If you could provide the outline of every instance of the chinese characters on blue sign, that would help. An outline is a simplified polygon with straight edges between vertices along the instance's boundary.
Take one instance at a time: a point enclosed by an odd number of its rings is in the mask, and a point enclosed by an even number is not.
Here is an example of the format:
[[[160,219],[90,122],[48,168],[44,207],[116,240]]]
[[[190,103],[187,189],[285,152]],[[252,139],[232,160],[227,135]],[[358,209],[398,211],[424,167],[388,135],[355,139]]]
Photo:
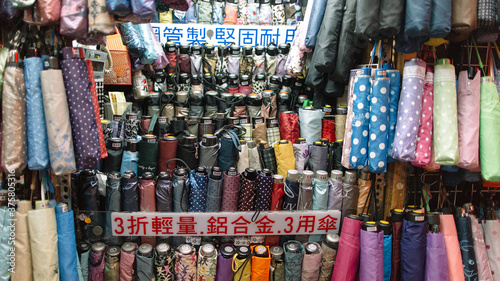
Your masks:
[[[227,25],[173,24],[151,23],[155,34],[159,38],[160,42],[165,43],[168,41],[172,41],[178,44],[187,44],[192,45],[197,43],[199,44],[210,43],[216,45],[234,43],[241,46],[248,45],[252,46],[263,45],[267,45],[272,42],[279,44],[292,42],[295,34],[295,26],[249,26]]]

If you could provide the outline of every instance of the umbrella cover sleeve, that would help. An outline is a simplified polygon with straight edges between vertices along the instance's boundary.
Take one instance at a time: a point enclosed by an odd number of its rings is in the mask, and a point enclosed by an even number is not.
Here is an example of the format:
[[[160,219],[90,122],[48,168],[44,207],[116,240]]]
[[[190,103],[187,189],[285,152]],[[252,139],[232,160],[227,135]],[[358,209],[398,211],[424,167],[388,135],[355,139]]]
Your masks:
[[[459,136],[458,140],[459,150],[459,167],[470,170],[474,170],[479,168],[479,135],[480,113],[480,73],[478,72],[472,80],[468,79],[468,71],[461,71],[459,75],[458,84],[458,102],[457,106],[458,120],[458,132]]]
[[[307,158],[308,158],[310,152],[309,145],[306,143],[298,144],[294,143],[293,146],[294,153],[295,159],[295,169],[301,174],[305,168]]]
[[[249,167],[249,158],[248,147],[246,144],[242,144],[241,146],[241,150],[239,153],[239,159],[237,165],[238,172],[242,173],[243,171],[244,173],[245,169]]]
[[[426,232],[427,224],[426,222],[414,223],[406,220],[403,221],[401,243],[401,280],[424,280],[425,274],[426,244]]]
[[[143,212],[155,212],[156,210],[155,189],[155,184],[154,180],[149,180],[141,179],[139,184],[140,202],[140,211]]]
[[[297,114],[293,113],[289,113],[281,112],[279,114],[279,119],[280,125],[279,127],[280,131],[280,135],[283,140],[287,140],[290,142],[294,143],[300,136],[299,118]]]
[[[348,218],[343,219],[342,233],[337,253],[338,259],[336,260],[331,281],[338,281],[342,280],[349,281],[354,281],[357,275],[360,255],[360,234],[362,222]]]
[[[160,138],[159,143],[158,168],[158,172],[168,172],[169,168],[171,170],[175,169],[177,164],[175,160],[169,162],[167,168],[167,161],[173,158],[177,158],[177,152],[178,140],[168,141],[161,139]]]
[[[350,214],[357,214],[357,210],[359,193],[359,189],[357,185],[358,184],[352,184],[345,182],[343,184],[343,194],[342,213],[342,217],[346,217]]]
[[[28,224],[30,236],[30,244],[32,256],[33,274],[34,280],[60,281],[58,251],[58,238],[56,217],[54,208],[46,208],[42,209],[32,210],[28,212]]]
[[[240,180],[241,176],[239,173],[235,176],[229,176],[225,171],[223,178],[222,202],[220,211],[224,212],[225,211],[231,211],[233,212],[238,210],[238,202],[239,196]]]
[[[493,279],[491,272],[490,265],[488,260],[488,256],[486,251],[485,238],[482,227],[479,223],[477,219],[474,215],[470,215],[471,219],[472,230],[474,242],[474,246],[475,258],[478,269],[478,276],[479,280],[492,281]]]
[[[457,217],[456,220],[457,228],[457,232],[458,238],[460,242],[460,248],[462,256],[463,268],[464,273],[467,280],[473,280],[478,278],[478,270],[475,253],[471,222],[471,217]]]
[[[256,183],[255,210],[262,210],[266,211],[271,209],[272,198],[273,186],[273,176],[267,176],[263,173],[259,172]]]
[[[305,254],[303,259],[302,266],[302,271],[301,280],[304,281],[314,280],[318,280],[320,273],[322,254],[321,246],[317,243],[314,242],[312,243],[316,244],[319,250],[317,252],[310,254]]]
[[[433,123],[432,119],[433,109],[433,94],[434,84],[433,86],[434,77],[433,68],[427,64],[427,67],[424,85],[424,91],[422,99],[421,121],[418,130],[418,135],[416,145],[415,155],[415,159],[411,164],[418,167],[424,167],[430,163],[432,154],[432,133]]]
[[[285,276],[285,280],[290,281],[297,281],[301,280],[301,273],[305,252],[303,246],[299,242],[291,240],[287,242],[283,245],[284,251],[284,258]],[[290,243],[296,243],[300,245],[298,251],[291,252],[286,249],[286,245]]]
[[[193,252],[188,255],[184,255],[178,252],[175,253],[175,272],[176,280],[183,281],[196,280],[197,268],[197,261],[196,252],[193,247]]]
[[[352,137],[353,113],[353,107],[354,101],[353,103],[354,90],[355,78],[360,70],[353,69],[355,70],[351,70],[350,75],[348,86],[348,102],[344,133],[343,144],[342,158],[341,162],[342,166],[348,169],[351,168],[350,163],[350,158]],[[339,126],[337,124],[337,129]]]
[[[448,273],[448,266],[446,252],[446,248],[444,240],[442,233],[437,233],[427,232],[426,253],[426,259],[425,276],[425,280],[445,281],[449,280]]]
[[[296,169],[295,168],[295,159],[293,146],[292,142],[287,142],[289,143],[283,144],[278,143],[274,145],[274,150],[276,158],[278,174],[286,178],[286,177],[288,170]]]
[[[399,95],[401,88],[401,75],[399,71],[390,69],[386,71],[387,75],[390,79],[390,86],[389,109],[389,119],[388,142],[388,146],[387,153],[389,158],[388,159],[389,162],[393,162],[392,155],[393,146],[395,134],[395,130],[397,121],[398,109],[399,99]],[[387,2],[387,0],[382,0],[382,3]]]
[[[321,138],[322,122],[321,120],[323,119],[325,113],[321,110],[306,110],[300,107],[299,112],[299,123],[303,125],[300,131],[300,136],[306,139],[308,144],[312,144]],[[292,143],[296,140],[292,141]]]
[[[33,280],[32,260],[31,253],[30,241],[28,225],[28,211],[32,209],[30,201],[19,201],[17,210],[14,215],[14,219],[16,220],[15,237],[15,247],[16,267],[24,270],[14,270],[11,275],[11,281],[29,281]]]
[[[47,128],[45,122],[44,107],[43,102],[41,82],[40,73],[43,69],[43,59],[39,57],[30,57],[23,60],[26,92],[26,114],[28,157],[28,166],[30,170],[43,170],[48,168],[49,164],[49,155],[47,133]]]
[[[83,60],[71,58],[62,60],[61,65],[67,97],[69,109],[75,152],[76,161],[78,170],[96,168],[101,155],[99,147],[99,140],[96,120],[94,113],[93,104],[89,88],[88,71],[86,64]]]
[[[225,258],[219,251],[217,261],[217,266],[216,281],[225,281],[228,277],[233,275],[232,266],[232,257],[230,258]]]
[[[483,77],[481,83],[481,98],[480,121],[480,153],[481,175],[484,180],[497,182],[500,181],[500,146],[498,140],[500,137],[500,106],[497,88],[489,77]],[[5,132],[5,122],[4,124],[4,134]],[[3,162],[5,167],[5,162]]]
[[[120,178],[115,178],[108,175],[106,183],[106,200],[105,205],[106,217],[106,221],[104,235],[104,240],[107,245],[120,245],[120,237],[112,236],[112,229],[111,225],[112,223],[111,216],[111,212],[117,212],[121,211],[120,205],[121,203],[120,182]]]
[[[497,273],[500,272],[500,261],[498,260],[500,256],[500,242],[497,236],[500,231],[500,224],[498,220],[484,220],[482,223],[483,227],[486,247],[488,257],[492,275],[495,281],[497,280],[495,274],[499,274]]]
[[[120,271],[120,281],[131,281],[134,279],[132,279],[134,275],[135,252],[133,253],[129,253],[125,251],[121,250],[120,257],[119,269]]]
[[[284,188],[283,205],[282,209],[285,210],[297,210],[298,204],[300,186],[299,181],[292,181],[286,178]]]
[[[332,276],[333,269],[335,264],[337,254],[337,250],[338,249],[329,247],[326,243],[323,242],[321,246],[321,264],[320,273],[318,281],[330,281]]]
[[[392,223],[393,231],[392,250],[391,275],[391,281],[397,281],[401,280],[401,251],[400,253],[401,248],[402,226],[402,222],[394,222]]]
[[[210,178],[208,182],[207,197],[206,208],[205,212],[219,212],[221,207],[221,202],[223,183],[223,179],[219,180]]]
[[[133,170],[136,175],[138,171],[138,164],[139,156],[138,152],[129,151],[125,150],[122,156],[122,160],[120,169],[120,173],[122,174],[129,170]]]
[[[309,163],[310,167],[313,171],[315,173],[319,170],[327,171],[328,169],[327,164],[328,166],[328,160],[327,162],[328,154],[328,147],[326,146],[320,146],[312,145],[309,150]]]
[[[89,264],[89,281],[104,281],[104,272],[105,268],[104,253],[96,253],[92,251],[90,251]]]
[[[15,66],[6,66],[4,74],[4,82],[2,96],[2,116],[10,118],[3,118],[2,129],[2,166],[8,171],[14,170],[18,175],[22,172],[26,166],[27,162],[26,126],[26,98],[23,68]]]
[[[158,152],[159,151],[158,146],[158,142],[147,142],[143,140],[139,144],[139,149],[138,172],[137,176],[142,176],[146,172],[150,172],[155,175],[157,174]]]
[[[136,261],[137,277],[139,281],[146,280],[154,280],[155,276],[154,271],[154,254],[150,257],[142,256],[143,255],[136,254]]]
[[[196,173],[196,170],[192,170],[189,175],[190,179],[190,188],[189,203],[188,212],[205,212],[207,199],[207,193],[209,177],[208,175],[200,175]]]
[[[367,164],[367,159],[368,139],[370,119],[370,104],[369,104],[371,88],[371,76],[367,75],[359,75],[355,77],[353,100],[352,133],[351,140],[350,163],[351,166],[360,169],[364,168]]]
[[[89,87],[92,100],[94,113],[98,132],[99,144],[101,155],[101,159],[107,157],[107,151],[106,144],[103,133],[101,119],[99,101],[97,93],[93,65],[91,60],[86,60],[88,72]]]
[[[391,268],[392,248],[392,234],[388,235],[384,235],[384,241],[383,248],[384,252],[383,256],[384,274],[384,281],[390,281],[391,273]]]
[[[173,197],[173,186],[171,181],[170,180],[158,179],[156,185],[155,196],[156,194],[156,208],[158,212],[171,212],[174,210],[172,209],[173,201],[172,203]]]
[[[387,171],[387,151],[388,137],[389,115],[389,101],[390,79],[384,76],[376,79],[373,85],[370,103],[369,137],[368,150],[368,155],[369,157],[368,164],[370,172],[375,173],[383,173]]]
[[[449,281],[459,281],[464,280],[464,273],[461,254],[460,249],[460,243],[458,239],[457,230],[455,225],[455,221],[453,215],[440,215],[440,232],[443,234],[445,242],[447,255],[448,265]],[[403,255],[402,257],[402,263],[403,261]],[[402,243],[403,246],[403,240]]]
[[[73,139],[67,99],[61,70],[53,69],[45,70],[40,73],[43,97],[43,101],[45,114],[45,122],[47,126],[47,130],[50,164],[51,168],[57,176],[62,175],[70,174],[76,171],[76,165],[73,147]]]
[[[418,131],[417,131],[420,120],[420,116],[422,103],[423,87],[423,82],[425,77],[426,63],[420,59],[414,59],[405,63],[403,75],[403,84],[399,102],[397,122],[393,146],[392,157],[398,160],[405,161],[415,161],[415,144],[417,140]]]
[[[252,168],[253,168],[258,171],[263,169],[262,168],[262,167],[260,159],[258,147],[256,146],[257,147],[249,148],[248,149],[248,153],[249,167]]]
[[[433,145],[434,143],[435,163],[442,165],[456,165],[459,161],[458,136],[457,105],[457,99],[455,73],[455,69],[453,65],[449,64],[438,64],[435,67],[434,87],[433,122],[434,129],[433,130],[434,134]]]
[[[243,175],[241,181],[238,206],[238,211],[253,211],[254,209],[254,203],[256,191],[256,182],[255,180],[251,180],[247,178]]]
[[[360,281],[373,280],[380,281],[384,280],[384,265],[383,250],[384,236],[383,232],[372,232],[361,230],[360,235],[360,260],[359,279]]]
[[[272,259],[271,261],[270,272],[270,276],[269,280],[272,281],[284,281],[285,270],[284,269],[284,263],[282,259],[278,260]]]
[[[329,179],[328,182],[329,191],[328,192],[328,198],[327,209],[330,210],[337,210],[341,211],[342,209],[343,191],[343,187],[342,182]]]

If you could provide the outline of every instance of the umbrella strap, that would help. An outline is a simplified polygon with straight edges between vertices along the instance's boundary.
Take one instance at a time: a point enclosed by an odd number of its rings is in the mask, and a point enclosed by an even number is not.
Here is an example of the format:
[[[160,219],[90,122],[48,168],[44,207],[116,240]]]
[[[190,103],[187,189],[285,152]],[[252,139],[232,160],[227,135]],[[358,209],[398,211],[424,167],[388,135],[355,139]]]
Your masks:
[[[234,272],[233,276],[230,280],[234,280],[234,278],[240,270],[244,271],[244,269],[248,264],[251,259],[255,254],[253,253],[248,256],[243,264]],[[233,258],[232,266],[233,270],[234,271],[235,260],[237,255],[234,255]],[[241,280],[243,277],[243,272],[238,280],[238,281],[242,281]]]

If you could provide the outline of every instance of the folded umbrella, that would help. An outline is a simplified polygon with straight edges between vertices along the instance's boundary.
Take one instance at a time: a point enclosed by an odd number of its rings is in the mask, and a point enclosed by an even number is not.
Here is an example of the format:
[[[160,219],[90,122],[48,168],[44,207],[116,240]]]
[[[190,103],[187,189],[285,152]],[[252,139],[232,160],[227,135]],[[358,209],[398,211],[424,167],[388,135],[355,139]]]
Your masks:
[[[144,139],[139,142],[138,151],[139,151],[138,170],[138,176],[142,176],[146,172],[152,172],[155,176],[157,173],[157,171],[159,144],[156,140],[156,138],[152,138],[148,140]]]
[[[411,164],[418,167],[424,167],[430,163],[432,154],[432,141],[433,139],[432,134],[433,124],[432,120],[433,116],[433,110],[434,98],[433,94],[434,86],[434,71],[432,66],[427,65],[426,69],[426,73],[424,85],[424,92],[422,98],[423,100],[422,105],[421,116],[421,120],[420,125],[418,129],[418,135],[416,145],[415,155],[415,159]]]
[[[111,212],[121,212],[121,202],[120,183],[121,181],[120,176],[117,172],[112,174],[108,175],[106,183],[106,196],[105,211],[107,211],[106,216],[106,222],[104,230],[104,240],[106,244],[112,246],[116,246],[120,244],[120,237],[112,235],[112,229],[111,225],[112,223],[111,216]]]
[[[305,249],[311,248],[317,250],[314,252],[306,252],[303,258],[301,280],[305,281],[314,280],[318,280],[320,273],[322,255],[322,251],[321,247],[318,243],[314,242],[310,242],[303,245]]]
[[[390,80],[390,85],[389,108],[389,114],[388,147],[387,152],[389,157],[388,161],[393,161],[391,155],[392,155],[392,151],[394,139],[397,120],[398,109],[399,95],[401,87],[401,73],[397,70],[391,69],[387,69],[386,72]],[[382,3],[387,1],[383,0]]]
[[[100,154],[101,159],[107,157],[107,153],[106,144],[103,133],[101,120],[100,107],[102,107],[99,102],[99,98],[97,92],[94,71],[93,62],[88,59],[86,61],[88,72],[89,87],[93,105],[94,114],[98,132],[99,143],[101,155]]]
[[[168,170],[172,170],[176,168],[176,160],[168,161],[177,157],[177,147],[179,142],[177,138],[173,137],[168,137],[166,138],[160,138],[158,148],[158,172],[168,172]],[[169,163],[167,168],[167,161]]]
[[[303,246],[297,241],[292,240],[287,242],[283,244],[284,252],[284,258],[285,276],[285,280],[290,281],[297,281],[301,280],[301,273],[305,252]],[[287,245],[291,244],[295,244],[299,247],[294,251],[290,251]]]
[[[157,209],[158,212],[172,212],[173,188],[172,182],[168,174],[160,173],[157,179],[156,184],[156,188],[155,192]]]
[[[188,210],[190,212],[205,212],[207,200],[207,196],[209,176],[205,173],[206,174],[199,173],[195,170],[191,170],[190,175],[189,173],[190,185],[189,205]]]
[[[344,133],[343,143],[342,158],[341,163],[343,167],[347,168],[351,168],[350,162],[350,158],[352,139],[352,128],[354,115],[353,112],[353,108],[354,100],[353,102],[354,91],[355,77],[363,72],[359,69],[352,69],[350,72],[350,76],[348,86],[348,103],[347,110]]]
[[[460,249],[460,243],[458,240],[457,231],[454,220],[453,215],[440,215],[440,232],[443,234],[446,246],[448,265],[449,281],[461,280],[465,280],[463,267]]]
[[[254,203],[256,191],[256,181],[251,172],[250,173],[248,168],[246,171],[242,173],[241,183],[240,188],[238,206],[238,211],[254,211]]]
[[[497,257],[500,257],[500,241],[497,236],[500,231],[500,224],[498,220],[485,220],[482,222],[484,233],[484,239],[486,246],[486,251],[488,255],[489,263],[491,269],[491,273],[494,278],[493,280],[497,280],[497,276],[495,276],[500,270],[500,262]]]
[[[271,209],[272,198],[273,186],[273,178],[272,173],[268,173],[262,172],[258,172],[256,183],[255,210],[263,211],[267,211]]]
[[[348,217],[343,220],[342,230],[337,253],[338,258],[334,267],[331,281],[355,281],[358,273],[360,253],[360,234],[362,222]]]
[[[500,146],[496,140],[498,140],[500,136],[500,111],[498,93],[495,85],[492,81],[491,77],[483,77],[481,80],[481,98],[480,121],[480,153],[481,175],[484,180],[497,182],[500,181]]]
[[[58,204],[55,208],[56,214],[58,241],[59,266],[60,274],[60,281],[74,281],[78,280],[77,257],[77,250],[73,215],[73,211],[66,208],[68,208],[66,204]]]
[[[28,211],[32,209],[30,201],[24,200],[18,202],[18,207],[14,216],[15,221],[16,219],[15,236],[15,247],[16,267],[24,269],[22,270],[15,270],[11,275],[11,281],[29,281],[33,280],[33,274],[30,241],[28,223],[28,217],[27,215]],[[9,253],[2,253],[6,255]]]
[[[228,134],[220,138],[220,148],[218,158],[218,165],[222,171],[227,171],[231,167],[236,167],[237,165],[238,158],[241,145],[237,136],[233,131],[226,131]]]
[[[279,113],[279,117],[280,127],[279,125],[281,139],[294,143],[300,136],[299,118],[297,114],[289,112],[281,112]]]
[[[328,169],[327,164],[328,166],[328,146],[315,142],[309,149],[309,165],[312,171],[316,173],[316,172],[320,170],[327,171]]]
[[[447,261],[446,248],[444,238],[442,233],[438,233],[428,232],[426,239],[426,257],[425,280],[445,281],[449,280],[448,273],[448,265]]]
[[[359,267],[360,265],[359,274],[359,281],[370,280],[375,280],[380,281],[384,280],[384,258],[383,253],[384,239],[384,235],[382,231],[376,232],[361,230],[360,235],[360,250]]]
[[[486,250],[485,240],[482,227],[479,223],[477,219],[474,215],[469,215],[471,218],[472,231],[473,235],[474,245],[475,258],[478,270],[478,280],[492,281],[493,280]]]
[[[241,150],[239,153],[239,159],[237,164],[238,172],[244,172],[249,166],[249,160],[248,147],[246,143],[242,143],[241,146]]]
[[[402,225],[401,248],[401,280],[419,280],[423,281],[425,278],[426,244],[426,232],[427,224],[425,220],[416,220],[412,221],[405,218]],[[421,214],[414,214],[417,216],[424,216]]]
[[[369,170],[373,173],[383,173],[387,171],[387,155],[389,120],[390,82],[390,78],[387,77],[385,70],[377,70],[375,81],[372,88],[372,92],[370,96],[370,109],[369,132],[368,155],[369,157],[368,162]]]
[[[460,247],[462,258],[463,268],[464,274],[467,280],[473,280],[479,278],[474,245],[473,236],[471,222],[471,218],[467,216],[465,217],[460,217],[456,218],[457,232],[458,238],[460,242]]]
[[[233,212],[238,210],[239,191],[241,175],[235,170],[231,170],[224,172],[223,181],[222,202],[221,206],[220,211],[231,211]]]
[[[223,181],[222,177],[217,178],[217,177],[212,176],[209,178],[207,192],[206,212],[216,212],[220,211],[223,186]],[[219,172],[220,174],[220,169]]]
[[[390,281],[397,281],[401,280],[401,249],[402,227],[402,220],[395,220],[393,216],[393,211],[391,210],[392,233],[393,237],[392,242],[392,248],[391,271],[391,276]]]
[[[288,170],[296,169],[295,168],[295,160],[293,146],[291,142],[286,142],[288,143],[278,143],[274,145],[274,149],[277,165],[277,174],[282,175],[280,176],[286,177]]]
[[[307,143],[310,144],[320,139],[321,139],[322,120],[324,116],[324,112],[321,110],[308,110],[301,108],[299,110],[299,123],[303,125],[300,131],[300,136],[306,139]]]
[[[303,143],[293,143],[293,147],[295,159],[295,170],[296,170],[301,174],[305,168],[306,162],[309,156],[309,145],[305,142]]]
[[[370,95],[372,86],[371,81],[371,69],[363,68],[363,74],[356,76],[354,84],[353,105],[352,134],[351,139],[350,166],[360,169],[364,168],[367,164],[367,152],[368,148],[370,116]]]
[[[384,281],[390,281],[392,266],[391,268],[392,250],[392,234],[385,234],[384,232],[383,254],[384,276]]]
[[[263,147],[259,146],[259,152],[262,163],[263,168],[266,168],[270,170],[275,173],[277,172],[277,164],[275,155],[273,147],[261,148]]]

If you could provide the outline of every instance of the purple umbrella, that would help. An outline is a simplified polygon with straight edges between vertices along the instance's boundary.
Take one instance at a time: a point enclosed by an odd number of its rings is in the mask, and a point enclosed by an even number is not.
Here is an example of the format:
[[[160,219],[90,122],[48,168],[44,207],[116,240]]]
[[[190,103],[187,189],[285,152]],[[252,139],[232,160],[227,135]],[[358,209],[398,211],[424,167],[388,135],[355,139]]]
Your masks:
[[[426,246],[426,257],[425,280],[428,281],[449,281],[448,270],[448,263],[447,259],[446,248],[444,238],[442,233],[437,233],[429,232],[426,237],[427,241]]]
[[[361,230],[360,237],[360,257],[359,280],[362,281],[366,281],[370,280],[377,281],[384,281],[384,260],[383,253],[384,233],[380,231],[381,232],[373,232],[369,231]]]

